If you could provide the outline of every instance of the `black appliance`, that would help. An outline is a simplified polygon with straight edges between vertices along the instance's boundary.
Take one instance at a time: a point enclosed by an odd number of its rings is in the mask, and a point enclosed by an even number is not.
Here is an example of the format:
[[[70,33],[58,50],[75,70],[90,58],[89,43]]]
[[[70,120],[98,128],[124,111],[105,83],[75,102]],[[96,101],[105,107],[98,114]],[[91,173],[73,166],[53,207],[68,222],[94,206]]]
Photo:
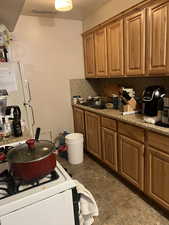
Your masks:
[[[166,93],[164,88],[160,86],[149,86],[144,90],[142,99],[143,105],[143,114],[149,117],[153,117],[157,116],[158,112],[163,110],[163,102],[164,104],[163,97],[164,97]]]
[[[20,106],[7,106],[6,109],[6,115],[10,115],[13,114],[13,117],[11,117],[12,123],[13,132],[13,136],[17,137],[22,136],[21,121],[21,111],[19,107]]]

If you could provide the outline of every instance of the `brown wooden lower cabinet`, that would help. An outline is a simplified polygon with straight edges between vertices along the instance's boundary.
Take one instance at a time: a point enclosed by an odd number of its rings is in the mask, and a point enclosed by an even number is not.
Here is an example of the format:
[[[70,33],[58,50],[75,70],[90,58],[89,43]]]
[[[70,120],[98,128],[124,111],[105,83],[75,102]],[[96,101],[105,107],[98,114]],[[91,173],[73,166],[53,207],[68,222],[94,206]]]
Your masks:
[[[145,133],[144,129],[118,121],[118,130],[117,127],[117,121],[114,119],[103,117],[95,113],[82,110],[78,108],[74,107],[74,118],[75,132],[85,133],[86,137],[87,151],[95,156],[110,167],[111,169],[116,171],[135,186],[146,193],[150,197],[164,207],[169,210],[169,141],[169,137],[167,136],[148,131],[146,136],[147,138],[146,148],[144,147],[145,141],[144,137]]]
[[[147,172],[146,177],[147,175],[147,186],[148,184],[147,190],[147,194],[152,198],[162,205],[166,208],[169,209],[169,154],[164,153],[161,151],[151,147],[148,147],[147,152]]]
[[[80,133],[84,134],[85,132],[85,128],[84,115],[84,111],[80,109],[74,107],[73,109],[74,125],[74,130],[76,133]]]
[[[101,148],[101,129],[100,116],[94,113],[86,112],[85,113],[85,119],[86,133],[86,137],[87,151],[91,153],[95,156],[100,159],[102,159]]]
[[[118,170],[117,165],[117,132],[104,128],[102,128],[102,143],[103,159],[104,163],[105,163],[112,169],[116,171]]]
[[[140,189],[143,190],[144,188],[144,144],[140,143],[122,135],[119,135],[118,141],[119,161],[119,173],[129,181]]]
[[[82,110],[78,108],[74,107],[73,109],[74,125],[74,131],[75,133],[79,133],[83,134],[84,140],[84,149],[86,149],[86,139],[85,124],[85,115],[84,110]]]

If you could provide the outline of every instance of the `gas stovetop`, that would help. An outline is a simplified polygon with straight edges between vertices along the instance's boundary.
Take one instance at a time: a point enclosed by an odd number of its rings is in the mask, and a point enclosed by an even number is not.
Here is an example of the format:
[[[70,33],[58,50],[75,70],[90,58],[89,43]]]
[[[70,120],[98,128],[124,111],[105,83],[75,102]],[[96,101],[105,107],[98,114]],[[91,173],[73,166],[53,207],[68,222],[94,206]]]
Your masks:
[[[47,199],[55,199],[56,201],[56,207],[57,205],[57,200],[62,206],[62,201],[64,205],[67,199],[68,198],[64,196],[69,196],[68,199],[72,199],[72,189],[76,187],[76,185],[74,181],[57,160],[56,164],[55,171],[58,176],[57,180],[56,178],[51,180],[51,174],[50,174],[43,178],[37,181],[38,183],[35,182],[35,181],[30,184],[19,183],[19,190],[16,189],[16,193],[7,193],[10,190],[6,191],[7,187],[6,181],[0,183],[0,199],[1,197],[0,204],[0,217],[2,217],[9,214],[10,213],[18,211],[20,209],[24,209],[28,206],[32,206],[34,204],[38,203],[38,204],[43,201],[46,202]],[[0,164],[0,172],[2,176],[1,176],[0,180],[6,179],[6,176],[11,176],[8,169],[8,162]],[[14,180],[18,185],[18,181]],[[13,181],[13,176],[12,178],[12,183]],[[5,188],[5,190],[2,189]],[[12,191],[13,192],[13,188]]]
[[[0,173],[0,200],[7,197],[30,189],[44,184],[50,182],[59,178],[59,176],[57,172],[55,170],[53,171],[49,174],[40,179],[32,180],[33,181],[25,182],[26,181],[16,179],[10,172],[8,169],[5,169],[4,171]]]

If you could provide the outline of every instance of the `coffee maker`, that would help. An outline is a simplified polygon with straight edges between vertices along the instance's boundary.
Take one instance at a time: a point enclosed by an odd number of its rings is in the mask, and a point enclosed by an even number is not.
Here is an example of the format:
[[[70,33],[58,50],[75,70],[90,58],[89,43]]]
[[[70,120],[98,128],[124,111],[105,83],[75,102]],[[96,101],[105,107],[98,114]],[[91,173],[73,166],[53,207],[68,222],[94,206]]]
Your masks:
[[[164,100],[163,99],[166,93],[164,88],[160,86],[150,86],[146,88],[143,93],[142,100],[143,105],[142,112],[144,115],[144,121],[148,123],[154,124],[160,121],[161,119],[161,112],[163,109]]]

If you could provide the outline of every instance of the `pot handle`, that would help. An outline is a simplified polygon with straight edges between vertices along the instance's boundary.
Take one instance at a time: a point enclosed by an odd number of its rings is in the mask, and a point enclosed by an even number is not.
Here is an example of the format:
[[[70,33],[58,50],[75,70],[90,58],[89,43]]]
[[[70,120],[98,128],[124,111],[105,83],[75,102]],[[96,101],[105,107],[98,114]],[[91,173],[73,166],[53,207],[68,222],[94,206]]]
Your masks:
[[[35,141],[38,141],[39,140],[40,132],[41,129],[38,127],[36,130],[35,137]]]

